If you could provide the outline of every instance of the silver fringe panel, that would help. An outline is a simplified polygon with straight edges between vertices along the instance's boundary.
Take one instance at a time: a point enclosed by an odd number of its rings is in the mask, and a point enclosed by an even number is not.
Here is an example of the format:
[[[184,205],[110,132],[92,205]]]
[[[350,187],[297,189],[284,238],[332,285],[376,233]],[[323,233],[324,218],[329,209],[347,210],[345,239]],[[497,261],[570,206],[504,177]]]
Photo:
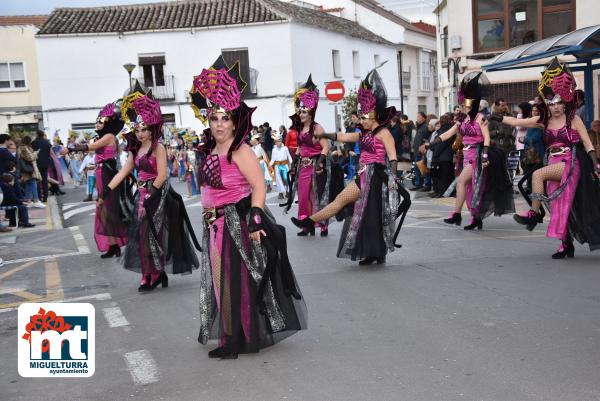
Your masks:
[[[199,340],[202,344],[206,344],[208,342],[210,335],[210,328],[209,326],[213,307],[212,303],[213,285],[211,268],[210,263],[210,255],[209,251],[210,247],[210,238],[209,225],[203,222],[203,234],[201,259],[200,274],[200,295],[199,299],[200,321],[200,329]]]
[[[153,216],[145,216],[148,218],[152,218],[156,231],[159,236],[161,235],[161,228],[164,222],[165,214],[165,201],[170,185],[169,180],[166,180],[161,189],[161,196],[159,204]],[[165,254],[163,247],[163,238],[156,238],[151,234],[149,237],[149,247],[152,257],[154,266],[158,267],[162,266],[161,259]],[[151,180],[149,185],[153,185],[154,180]]]

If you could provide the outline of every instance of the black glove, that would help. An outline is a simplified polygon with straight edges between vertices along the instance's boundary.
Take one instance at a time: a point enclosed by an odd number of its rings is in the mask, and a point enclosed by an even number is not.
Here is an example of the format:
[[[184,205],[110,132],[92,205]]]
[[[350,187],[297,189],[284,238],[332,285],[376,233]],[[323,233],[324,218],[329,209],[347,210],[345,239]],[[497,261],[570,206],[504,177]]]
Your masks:
[[[252,207],[250,211],[250,220],[248,226],[249,233],[253,233],[264,229],[263,221],[264,217],[264,213],[262,209],[258,207]]]
[[[112,190],[108,185],[106,185],[103,190],[102,194],[100,195],[100,199],[104,199],[103,200],[109,195]]]
[[[443,142],[440,136],[436,136],[433,141],[430,141],[429,146],[429,147],[437,145],[442,143]]]
[[[392,172],[395,178],[397,175],[397,164],[398,164],[397,160],[390,160],[390,167]]]
[[[321,138],[325,138],[333,141],[337,141],[337,133],[324,133],[320,135]]]
[[[74,144],[73,146],[69,147],[68,146],[68,151],[71,152],[83,151],[86,152],[90,149],[89,148],[87,144]]]
[[[316,169],[317,171],[321,171],[325,168],[326,164],[326,158],[327,156],[323,154],[320,154],[317,160]]]
[[[149,196],[152,197],[159,193],[161,190],[161,188],[157,188],[153,185],[152,184],[149,190]]]
[[[599,164],[597,155],[595,150],[592,150],[588,152],[588,154],[592,160],[593,161],[594,169],[596,173],[600,173],[600,166]]]
[[[486,163],[489,162],[488,152],[489,148],[489,146],[484,146],[482,152],[481,159],[482,163]]]

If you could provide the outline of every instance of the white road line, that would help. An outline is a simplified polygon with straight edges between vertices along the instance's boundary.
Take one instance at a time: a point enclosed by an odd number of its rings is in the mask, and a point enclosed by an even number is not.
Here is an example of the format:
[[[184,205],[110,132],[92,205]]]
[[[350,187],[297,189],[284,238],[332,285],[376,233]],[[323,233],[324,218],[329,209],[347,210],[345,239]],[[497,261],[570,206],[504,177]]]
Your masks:
[[[78,251],[81,254],[86,254],[90,253],[90,250],[88,246],[84,236],[81,233],[78,226],[71,226],[73,227],[69,227],[69,229],[72,233],[75,242],[77,247]]]
[[[544,237],[546,236],[542,234],[540,235],[530,235],[512,236],[490,237],[463,238],[454,238],[442,239],[439,241],[446,242],[470,241],[477,240],[511,240],[517,238],[535,238]]]
[[[62,209],[64,211],[66,211],[72,208],[80,205],[80,203],[76,203],[72,204],[63,204]]]
[[[140,350],[127,353],[123,355],[133,380],[136,385],[144,385],[156,382],[160,379],[160,373],[157,365],[149,351],[145,350]]]
[[[95,203],[91,204],[89,204],[82,207],[71,210],[65,213],[64,213],[63,217],[65,221],[77,214],[78,214],[92,210],[94,210],[96,207]]]
[[[21,263],[31,261],[45,260],[49,259],[58,258],[88,254],[90,253],[88,248],[87,251],[83,252],[78,251],[76,252],[70,252],[58,254],[46,255],[38,256],[34,257],[17,259],[13,260],[5,260],[3,264],[10,264]]]
[[[61,303],[77,302],[82,301],[90,300],[103,301],[112,299],[110,293],[102,293],[98,294],[84,296],[71,298],[60,300],[52,300],[52,302]],[[18,306],[13,308],[0,309],[0,313],[10,312],[18,310]]]
[[[108,323],[111,328],[127,326],[129,325],[129,323],[123,314],[119,307],[110,307],[108,308],[103,308],[103,312],[106,319]]]

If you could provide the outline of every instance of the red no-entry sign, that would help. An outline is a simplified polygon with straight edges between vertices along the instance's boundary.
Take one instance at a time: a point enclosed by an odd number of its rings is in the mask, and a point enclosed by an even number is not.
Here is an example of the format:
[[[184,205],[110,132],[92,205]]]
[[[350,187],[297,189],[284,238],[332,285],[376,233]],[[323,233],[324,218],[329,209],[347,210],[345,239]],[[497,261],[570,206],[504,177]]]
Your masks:
[[[325,88],[325,94],[328,100],[335,102],[342,100],[345,94],[345,89],[342,83],[338,81],[334,81],[327,84]]]

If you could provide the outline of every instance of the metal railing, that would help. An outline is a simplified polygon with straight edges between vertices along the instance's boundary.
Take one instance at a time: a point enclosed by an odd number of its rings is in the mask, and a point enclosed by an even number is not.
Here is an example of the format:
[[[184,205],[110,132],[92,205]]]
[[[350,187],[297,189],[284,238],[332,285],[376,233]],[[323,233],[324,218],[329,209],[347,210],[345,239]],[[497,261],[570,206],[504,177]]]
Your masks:
[[[164,77],[164,85],[146,85],[148,89],[152,89],[152,93],[156,100],[175,100],[174,79],[174,75],[168,75]],[[143,82],[143,80],[140,81]]]

